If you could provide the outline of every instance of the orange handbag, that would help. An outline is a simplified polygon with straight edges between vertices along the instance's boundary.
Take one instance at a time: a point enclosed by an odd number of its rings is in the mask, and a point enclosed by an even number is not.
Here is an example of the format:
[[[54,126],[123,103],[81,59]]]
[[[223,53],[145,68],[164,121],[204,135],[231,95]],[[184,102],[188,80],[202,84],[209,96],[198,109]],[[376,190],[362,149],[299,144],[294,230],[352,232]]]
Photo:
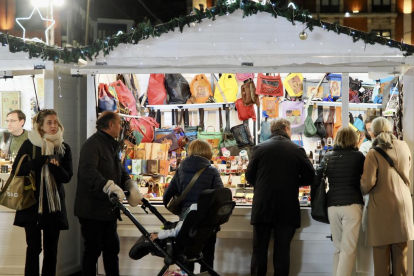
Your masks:
[[[277,118],[279,115],[279,99],[275,97],[263,97],[263,111],[267,111],[266,112],[269,118]]]
[[[333,138],[335,139],[337,133],[339,129],[342,125],[342,113],[341,115],[342,110],[341,107],[336,107],[335,112],[336,112],[335,116],[335,120],[333,132]]]
[[[204,74],[200,74],[202,75],[196,75],[193,79],[190,85],[191,96],[195,98],[195,103],[206,103],[210,96],[213,96],[210,83],[207,78]]]

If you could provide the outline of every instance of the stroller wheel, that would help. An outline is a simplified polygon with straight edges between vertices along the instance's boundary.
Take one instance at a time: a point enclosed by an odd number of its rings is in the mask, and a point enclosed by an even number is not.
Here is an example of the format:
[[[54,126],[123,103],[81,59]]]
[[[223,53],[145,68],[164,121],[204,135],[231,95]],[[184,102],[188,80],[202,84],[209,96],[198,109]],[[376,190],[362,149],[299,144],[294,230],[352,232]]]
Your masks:
[[[187,257],[184,255],[181,254],[177,256],[177,260],[182,263],[183,263],[183,264],[187,262]]]

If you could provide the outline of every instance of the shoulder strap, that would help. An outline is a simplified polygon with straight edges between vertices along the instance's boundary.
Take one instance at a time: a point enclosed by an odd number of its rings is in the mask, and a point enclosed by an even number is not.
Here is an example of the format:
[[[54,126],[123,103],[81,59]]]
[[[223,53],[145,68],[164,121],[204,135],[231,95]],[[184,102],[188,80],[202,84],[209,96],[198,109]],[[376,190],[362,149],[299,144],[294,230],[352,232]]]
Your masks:
[[[180,196],[176,199],[177,203],[179,203],[184,199],[195,183],[201,174],[206,168],[204,168],[200,170],[194,175],[189,184]]]
[[[225,95],[222,90],[214,74],[212,74],[213,76],[214,81],[215,81],[218,88],[223,99],[226,105],[227,103],[228,105],[228,102]]]
[[[222,114],[222,110],[223,109],[219,108],[219,120],[220,132],[223,132],[223,123]]]
[[[326,173],[329,161],[331,154],[326,154],[326,159],[327,159],[323,174],[323,179],[326,179]],[[322,154],[322,151],[321,152]]]
[[[393,167],[398,174],[404,182],[405,184],[405,180],[404,179],[398,170],[396,169],[395,164],[395,163],[385,151],[379,147],[374,147],[374,149],[384,157],[387,161],[391,167]]]
[[[226,131],[230,132],[230,112],[229,107],[224,107],[224,108],[226,115]]]

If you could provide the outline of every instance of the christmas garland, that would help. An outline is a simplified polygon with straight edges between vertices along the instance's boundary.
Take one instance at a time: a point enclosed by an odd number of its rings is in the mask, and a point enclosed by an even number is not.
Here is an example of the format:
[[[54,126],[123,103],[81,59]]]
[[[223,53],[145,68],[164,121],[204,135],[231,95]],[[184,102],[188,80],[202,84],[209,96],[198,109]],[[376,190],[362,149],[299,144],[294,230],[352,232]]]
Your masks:
[[[57,63],[62,60],[65,63],[77,63],[79,59],[90,60],[97,57],[102,50],[105,57],[120,44],[137,44],[142,40],[152,37],[159,37],[163,34],[178,29],[182,32],[186,24],[189,28],[191,23],[199,23],[206,19],[215,20],[217,16],[229,15],[238,10],[243,10],[243,17],[255,15],[260,12],[266,12],[271,14],[275,19],[279,16],[283,17],[290,21],[294,26],[298,22],[304,23],[311,32],[316,26],[338,34],[344,34],[352,37],[354,42],[361,40],[366,44],[380,44],[399,49],[404,53],[404,56],[411,56],[414,52],[414,46],[382,37],[377,36],[375,32],[368,33],[339,25],[339,22],[332,23],[321,21],[319,17],[315,19],[311,17],[308,10],[297,8],[293,5],[285,6],[279,6],[277,1],[275,4],[267,0],[264,4],[245,0],[219,0],[216,6],[205,9],[200,4],[200,9],[194,8],[192,13],[187,16],[181,16],[161,25],[153,26],[149,21],[145,23],[141,23],[129,34],[122,33],[110,36],[102,40],[98,39],[94,41],[91,45],[81,47],[69,48],[59,48],[55,46],[50,46],[43,43],[28,40],[24,41],[22,38],[0,33],[0,42],[3,47],[8,45],[10,52],[14,53],[19,52],[29,52],[29,58],[40,58],[44,60],[53,61]]]

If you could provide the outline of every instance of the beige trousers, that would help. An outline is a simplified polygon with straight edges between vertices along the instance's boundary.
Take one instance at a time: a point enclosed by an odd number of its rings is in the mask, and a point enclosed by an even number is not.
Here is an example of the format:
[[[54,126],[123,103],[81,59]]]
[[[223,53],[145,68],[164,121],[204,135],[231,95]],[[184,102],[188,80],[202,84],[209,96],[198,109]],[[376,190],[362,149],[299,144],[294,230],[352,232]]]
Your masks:
[[[362,217],[362,209],[363,205],[356,204],[345,206],[334,206],[328,208],[328,213],[334,246],[335,248],[333,266],[333,276],[351,276],[355,262],[357,249],[357,245],[360,229]]]
[[[408,275],[407,260],[407,242],[393,244],[382,246],[373,246],[374,268],[375,276],[390,276],[390,259],[392,259],[392,275],[399,276],[404,276]]]

